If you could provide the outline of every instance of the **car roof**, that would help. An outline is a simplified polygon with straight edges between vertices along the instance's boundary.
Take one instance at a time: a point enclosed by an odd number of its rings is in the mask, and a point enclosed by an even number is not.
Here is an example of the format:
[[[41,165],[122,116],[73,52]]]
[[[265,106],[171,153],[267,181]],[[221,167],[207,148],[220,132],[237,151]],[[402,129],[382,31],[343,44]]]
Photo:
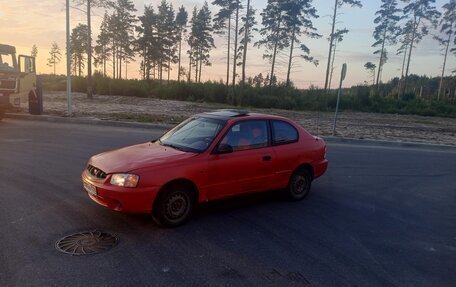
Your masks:
[[[211,118],[228,121],[228,120],[233,119],[237,119],[241,118],[244,119],[249,118],[256,119],[260,118],[275,119],[285,119],[285,118],[277,116],[263,114],[257,113],[252,113],[248,111],[244,110],[228,109],[221,109],[223,110],[218,110],[211,112],[207,112],[199,114],[198,116],[209,118]]]

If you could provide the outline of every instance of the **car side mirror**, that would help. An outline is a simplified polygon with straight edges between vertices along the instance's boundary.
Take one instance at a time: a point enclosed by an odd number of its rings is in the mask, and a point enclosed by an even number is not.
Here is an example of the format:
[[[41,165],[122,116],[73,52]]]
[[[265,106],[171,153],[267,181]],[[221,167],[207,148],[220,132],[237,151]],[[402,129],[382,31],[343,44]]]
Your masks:
[[[232,146],[227,144],[223,144],[219,145],[219,146],[216,151],[216,154],[226,154],[233,153],[233,151],[234,151]]]

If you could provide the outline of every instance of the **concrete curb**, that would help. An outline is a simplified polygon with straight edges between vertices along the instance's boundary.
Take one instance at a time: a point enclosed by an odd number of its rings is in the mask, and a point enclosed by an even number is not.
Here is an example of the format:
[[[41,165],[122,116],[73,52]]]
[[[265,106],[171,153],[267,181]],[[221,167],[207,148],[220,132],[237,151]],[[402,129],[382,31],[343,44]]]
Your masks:
[[[175,125],[167,124],[146,123],[134,122],[115,121],[109,120],[103,120],[95,118],[81,118],[60,116],[38,115],[34,115],[15,113],[6,113],[5,118],[21,120],[25,120],[46,122],[63,123],[82,124],[104,126],[108,126],[132,128],[138,128],[149,129],[153,128],[165,130],[172,128]],[[374,146],[382,146],[397,147],[441,150],[456,151],[456,146],[448,145],[435,144],[397,141],[377,140],[366,139],[346,138],[330,136],[321,136],[325,141],[330,144],[332,143]]]
[[[456,151],[456,146],[450,145],[436,144],[413,142],[394,141],[380,140],[364,139],[348,138],[344,138],[331,136],[322,137],[326,143],[343,144],[348,144],[370,146],[394,147],[425,149],[437,150]]]
[[[146,123],[134,122],[117,121],[109,120],[104,120],[96,118],[83,118],[60,116],[38,115],[34,115],[14,113],[6,113],[5,118],[20,120],[25,120],[46,122],[63,123],[82,124],[104,126],[124,127],[131,128],[142,128],[146,129],[150,128],[154,128],[166,130],[174,126],[169,124]]]

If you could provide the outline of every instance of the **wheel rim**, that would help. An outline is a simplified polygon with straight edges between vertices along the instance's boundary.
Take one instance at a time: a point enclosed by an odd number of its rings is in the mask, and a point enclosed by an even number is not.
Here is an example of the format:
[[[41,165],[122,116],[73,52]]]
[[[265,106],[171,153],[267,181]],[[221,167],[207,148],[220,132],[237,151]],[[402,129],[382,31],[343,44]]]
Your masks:
[[[297,175],[299,176],[296,176],[293,187],[293,192],[298,195],[306,192],[307,191],[308,181],[306,177],[302,175]]]
[[[178,220],[185,216],[187,212],[189,204],[188,201],[188,197],[182,192],[178,192],[180,193],[175,193],[169,197],[165,204],[166,212],[166,217],[169,219],[174,220]]]

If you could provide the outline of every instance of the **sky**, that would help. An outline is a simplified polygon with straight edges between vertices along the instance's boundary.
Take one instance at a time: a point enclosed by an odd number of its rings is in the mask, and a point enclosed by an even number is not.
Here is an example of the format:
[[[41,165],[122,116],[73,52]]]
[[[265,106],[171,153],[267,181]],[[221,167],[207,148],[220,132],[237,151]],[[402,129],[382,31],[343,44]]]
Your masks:
[[[65,0],[0,0],[0,43],[13,45],[17,47],[18,53],[29,54],[32,46],[36,44],[38,48],[37,69],[39,73],[52,73],[52,68],[45,65],[47,60],[52,42],[57,42],[64,56],[65,40]],[[381,4],[381,0],[363,0],[363,8],[349,8],[345,7],[340,10],[337,27],[350,29],[349,33],[338,47],[335,64],[335,72],[334,83],[339,81],[340,69],[343,63],[347,63],[348,71],[344,86],[349,86],[373,80],[364,67],[365,62],[370,61],[378,65],[378,57],[372,53],[376,50],[370,46],[374,41],[372,35],[375,26],[373,22],[375,15]],[[316,67],[312,64],[300,60],[296,62],[293,68],[291,77],[296,86],[302,88],[307,88],[312,85],[319,87],[324,86],[325,75],[328,53],[331,16],[334,0],[313,0],[314,5],[320,17],[314,21],[314,25],[323,36],[319,39],[309,39],[303,38],[302,42],[310,48],[312,56],[319,60],[320,64]],[[413,52],[410,73],[431,76],[440,76],[443,65],[443,49],[432,39],[432,35],[428,35],[417,47]],[[226,78],[226,38],[214,35],[216,48],[211,52],[211,58],[212,66],[203,68],[202,80],[213,80],[218,81]],[[266,75],[270,70],[270,65],[262,56],[265,51],[251,46],[249,52],[247,62],[247,75],[252,76],[262,73]],[[383,71],[382,78],[386,81],[401,74],[402,58],[394,55],[397,47],[388,47],[390,58]],[[84,13],[72,3],[71,16],[71,28],[75,27],[79,23],[85,23],[86,18]],[[190,12],[194,6],[201,7],[205,0],[171,0],[175,8],[182,5]],[[94,9],[93,14],[93,26],[94,40],[98,34],[98,29],[104,13],[104,9]],[[133,0],[139,16],[143,13],[144,5],[150,5],[157,6],[161,0]],[[276,73],[280,82],[286,79],[286,58],[280,56]],[[256,10],[257,21],[261,23],[260,14],[266,5],[267,0],[252,0],[252,5]],[[128,67],[128,78],[139,78],[139,57],[137,61]],[[456,58],[453,54],[449,56],[446,72],[448,76],[456,67]],[[66,74],[66,62],[64,58],[57,68],[57,74]],[[450,0],[436,0],[436,7],[439,9]],[[210,5],[213,14],[217,13],[217,7]],[[176,75],[177,66],[171,75]],[[184,52],[184,63],[188,62]]]

